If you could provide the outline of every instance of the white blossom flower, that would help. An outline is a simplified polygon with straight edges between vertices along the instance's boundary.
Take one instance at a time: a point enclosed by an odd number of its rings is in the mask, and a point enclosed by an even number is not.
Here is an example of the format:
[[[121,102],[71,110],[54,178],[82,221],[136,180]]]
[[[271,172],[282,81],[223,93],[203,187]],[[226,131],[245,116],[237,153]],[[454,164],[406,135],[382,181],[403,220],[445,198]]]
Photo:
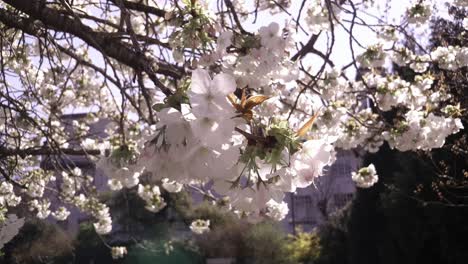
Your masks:
[[[255,58],[250,55],[245,56],[241,57],[237,60],[237,64],[233,71],[236,77],[236,80],[239,87],[243,88],[247,86],[254,88],[258,88],[262,86],[263,80],[265,74],[258,74],[265,69],[259,68],[259,62]]]
[[[123,187],[122,183],[119,180],[115,179],[109,179],[108,181],[108,185],[112,191],[118,191],[122,189]]]
[[[100,219],[97,222],[93,224],[95,228],[97,234],[103,235],[106,234],[110,233],[112,229],[112,221],[110,217],[104,217]]]
[[[80,187],[80,182],[75,180],[75,177],[74,177],[66,172],[62,172],[62,181],[61,190],[63,195],[67,197],[72,197],[75,195],[76,189],[79,189]]]
[[[36,216],[40,219],[44,219],[48,217],[50,215],[51,211],[49,210],[50,204],[51,204],[49,200],[45,199],[41,200],[35,200],[37,199],[30,201],[30,208],[29,208],[31,211],[35,209],[37,210],[37,214]]]
[[[233,32],[231,31],[225,31],[221,33],[220,34],[217,41],[217,46],[218,52],[224,52],[227,47],[229,47],[232,43]]]
[[[138,184],[138,195],[144,200],[150,200],[154,194],[155,195],[159,196],[161,194],[160,191],[159,187],[155,185],[155,186],[152,187],[148,185],[144,186],[140,184],[139,186]]]
[[[158,212],[166,206],[166,204],[162,196],[161,195],[159,187],[155,185],[156,186],[145,185],[147,186],[139,185],[138,186],[138,194],[146,203],[146,204],[145,208],[150,211],[155,213]]]
[[[352,179],[356,184],[358,187],[363,188],[368,188],[374,185],[378,180],[378,176],[376,172],[375,166],[371,163],[368,167],[364,167],[358,170],[358,172],[352,172]]]
[[[7,195],[13,193],[13,184],[12,184],[8,182],[5,181],[0,184],[0,195]]]
[[[323,168],[328,165],[331,165],[335,160],[335,153],[334,148],[330,144],[323,140],[315,139],[317,140],[309,140],[303,143],[301,150],[294,154],[291,161],[292,165],[292,169],[298,174],[294,179],[294,184],[300,188],[304,188],[310,185],[316,177],[321,176],[323,172]]]
[[[7,182],[2,182],[0,185],[0,208],[8,206],[13,207],[17,206],[21,201],[22,200],[21,196],[18,196],[14,193],[12,184]]]
[[[385,51],[383,49],[383,45],[381,44],[376,44],[368,47],[366,51],[362,54],[357,57],[356,59],[360,64],[363,67],[381,67],[385,64],[385,60],[387,55]]]
[[[181,144],[185,141],[185,139],[191,136],[191,131],[189,122],[185,119],[183,114],[179,111],[173,108],[165,108],[157,114],[160,120],[161,126],[164,126],[166,131],[165,135],[167,140],[170,145]]]
[[[406,15],[409,23],[421,24],[426,22],[430,17],[432,12],[430,3],[429,3],[425,1],[420,1],[418,0],[413,2],[415,3],[409,7],[406,12]]]
[[[208,71],[202,69],[198,69],[192,72],[192,79],[189,94],[193,114],[198,118],[202,118],[204,117],[220,119],[221,118],[229,118],[234,111],[227,98],[227,95],[234,92],[236,88],[236,84],[233,77],[224,73],[216,75],[212,80],[210,77]]]
[[[120,190],[122,186],[127,188],[131,188],[138,185],[140,176],[142,175],[146,168],[143,166],[138,166],[129,162],[123,162],[123,164],[116,164],[111,156],[106,158],[101,158],[96,166],[103,171],[103,174],[110,178],[108,182],[109,187],[113,190]]]
[[[259,33],[261,40],[262,47],[263,46],[269,48],[269,49],[274,51],[278,50],[283,49],[284,45],[284,43],[282,39],[278,36],[279,30],[279,26],[276,22],[272,22],[269,26],[259,28]],[[270,56],[266,56],[267,58]]]
[[[391,57],[393,62],[400,66],[405,66],[413,60],[414,56],[415,56],[412,51],[405,47],[396,47],[392,53],[391,52]]]
[[[328,30],[330,27],[330,15],[328,9],[322,1],[316,0],[318,1],[313,0],[315,1],[311,1],[309,8],[307,10],[307,14],[306,21],[310,28],[312,33],[316,34],[323,30]],[[336,4],[332,4],[333,17],[339,18],[340,9]]]
[[[430,59],[429,55],[425,55],[421,56],[417,56],[415,57],[413,62],[410,64],[410,68],[414,70],[414,71],[418,73],[422,73],[426,71],[429,66]]]
[[[210,148],[218,149],[219,147],[230,139],[234,131],[236,124],[231,118],[227,118],[223,120],[216,118],[205,116],[196,119],[190,122],[191,128],[194,135],[200,142],[203,146],[212,147]]]
[[[26,189],[27,193],[30,197],[37,198],[39,198],[43,196],[45,188],[46,182],[44,179],[38,179],[34,181],[32,181],[28,184],[28,188]]]
[[[396,42],[398,39],[397,32],[397,28],[392,26],[385,26],[387,27],[383,27],[381,31],[377,35],[386,41],[391,42]]]
[[[433,60],[437,61],[440,68],[448,70],[456,70],[460,67],[466,66],[465,65],[464,60],[460,60],[459,52],[460,54],[462,50],[460,47],[448,46],[446,47],[438,47],[434,50],[432,51],[430,55]]]
[[[59,221],[63,221],[67,219],[70,214],[70,212],[64,207],[59,207],[56,211],[51,213],[54,218]]]
[[[97,146],[97,141],[95,139],[87,138],[81,142],[82,145],[84,149],[95,149]]]
[[[283,201],[280,203],[276,202],[276,201],[272,199],[267,202],[266,207],[267,205],[267,210],[266,215],[270,217],[272,219],[276,221],[280,221],[284,219],[288,213],[289,211],[287,203]]]
[[[197,234],[202,234],[209,231],[210,229],[210,220],[206,220],[198,219],[194,221],[193,221],[190,226],[191,231]]]
[[[171,181],[167,178],[163,178],[165,179],[162,179],[162,187],[167,191],[173,193],[177,193],[181,191],[183,187],[183,185],[175,181]]]
[[[123,258],[127,253],[127,251],[126,247],[112,247],[111,250],[112,258],[115,259]]]
[[[5,196],[4,197],[6,202],[8,206],[13,207],[15,207],[19,205],[22,200],[21,196],[17,196],[12,193],[12,194]],[[0,204],[3,203],[1,202],[2,198],[0,196]]]

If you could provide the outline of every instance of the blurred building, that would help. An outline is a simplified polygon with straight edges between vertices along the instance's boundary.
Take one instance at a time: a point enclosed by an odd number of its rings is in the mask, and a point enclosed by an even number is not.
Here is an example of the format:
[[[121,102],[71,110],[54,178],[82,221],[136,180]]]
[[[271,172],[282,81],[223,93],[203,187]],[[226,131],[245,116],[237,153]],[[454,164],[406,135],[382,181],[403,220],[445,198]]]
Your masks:
[[[94,186],[96,186],[98,191],[105,191],[109,190],[107,183],[107,178],[100,170],[96,169],[95,162],[91,160],[84,155],[63,155],[59,158],[55,156],[42,156],[41,168],[48,170],[55,170],[58,175],[63,171],[59,168],[65,168],[72,169],[76,167],[80,168],[83,175],[88,175],[93,177]],[[64,205],[71,213],[65,221],[56,221],[50,216],[48,217],[48,221],[55,222],[61,227],[70,233],[74,234],[78,232],[80,223],[89,219],[89,215],[83,213],[73,206],[67,205],[60,201],[58,199],[55,193],[46,193],[45,194],[51,203],[50,211],[54,211],[58,207]],[[89,129],[86,134],[86,138],[97,139],[106,137],[108,135],[104,132],[109,121],[103,120],[99,120],[99,121],[89,124],[88,123]],[[73,121],[82,121],[88,115],[84,114],[70,114],[61,116],[61,121],[64,127],[65,131],[73,137],[74,134]],[[57,181],[53,182],[54,188],[59,189],[62,183],[61,181],[61,177],[57,177]],[[69,148],[78,148],[80,142],[76,141],[69,142]]]
[[[352,151],[339,150],[337,154],[336,162],[331,166],[326,169],[324,174],[316,180],[314,184],[306,188],[299,189],[294,193],[288,193],[286,200],[288,202],[289,212],[283,223],[284,228],[289,233],[294,233],[296,228],[301,228],[305,231],[310,231],[314,228],[327,221],[330,216],[338,210],[344,207],[347,203],[351,201],[356,190],[355,184],[351,178],[351,173],[357,170],[360,165],[360,160],[356,154]]]

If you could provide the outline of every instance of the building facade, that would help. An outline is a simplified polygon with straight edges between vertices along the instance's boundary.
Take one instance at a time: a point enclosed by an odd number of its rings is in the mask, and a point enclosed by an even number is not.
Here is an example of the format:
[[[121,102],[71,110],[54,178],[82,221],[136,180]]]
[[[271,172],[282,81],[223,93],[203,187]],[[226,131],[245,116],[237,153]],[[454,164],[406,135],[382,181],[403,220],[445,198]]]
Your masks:
[[[83,155],[63,155],[60,159],[56,159],[56,157],[46,156],[42,157],[41,168],[48,170],[55,170],[57,175],[61,173],[60,168],[65,168],[72,169],[76,167],[80,168],[83,175],[88,175],[93,177],[93,184],[97,189],[99,191],[108,191],[107,178],[96,166],[95,162]],[[70,212],[69,217],[63,221],[57,221],[51,216],[48,217],[48,221],[55,223],[71,234],[76,234],[79,230],[80,223],[89,220],[90,216],[83,213],[73,206],[65,205]],[[89,124],[89,129],[86,134],[86,138],[97,139],[106,137],[105,128],[109,122],[105,120],[101,120]],[[73,125],[73,121],[83,121],[87,114],[71,114],[62,116],[61,119],[62,124],[66,133],[70,133],[73,139],[74,130]],[[60,206],[63,206],[63,202],[60,201],[55,193],[47,193],[45,194],[51,203],[50,209],[53,211]],[[69,148],[74,148],[79,147],[79,142],[75,141],[69,142]],[[63,182],[60,181],[61,177],[57,177],[57,181],[53,183],[58,190]]]
[[[305,231],[309,231],[327,221],[331,214],[342,208],[353,199],[354,194],[356,190],[355,184],[351,178],[351,173],[359,168],[361,162],[357,154],[352,151],[339,150],[337,154],[337,158],[334,164],[326,169],[323,175],[316,179],[313,185],[303,189],[299,189],[294,193],[289,193],[286,198],[289,208],[289,212],[282,224],[285,230],[289,233],[294,233],[298,227]]]

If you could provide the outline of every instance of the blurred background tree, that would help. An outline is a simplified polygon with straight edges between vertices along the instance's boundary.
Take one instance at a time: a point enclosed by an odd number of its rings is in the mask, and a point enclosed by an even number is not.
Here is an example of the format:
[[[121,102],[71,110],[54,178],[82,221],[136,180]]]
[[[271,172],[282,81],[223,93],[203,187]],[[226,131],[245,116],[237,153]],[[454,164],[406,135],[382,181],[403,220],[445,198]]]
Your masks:
[[[468,219],[468,145],[466,133],[460,133],[447,138],[445,147],[427,152],[400,152],[390,149],[387,144],[377,153],[368,155],[365,159],[365,165],[372,163],[378,168],[379,183],[369,189],[359,189],[351,205],[320,229],[321,255],[315,263],[363,264],[370,263],[466,263],[468,258],[468,227],[465,223]],[[448,9],[451,19],[437,18],[431,22],[430,49],[437,46],[465,46],[467,42],[467,32],[463,26],[463,20],[466,16],[466,11],[453,6]],[[461,102],[462,113],[453,113],[461,117],[464,127],[468,126],[468,74],[465,68],[453,72],[433,67],[429,71],[436,77],[434,85],[441,87],[454,95],[451,100]],[[394,72],[405,80],[412,80],[416,74],[409,68],[402,68],[394,65]],[[388,121],[392,122],[392,112]]]

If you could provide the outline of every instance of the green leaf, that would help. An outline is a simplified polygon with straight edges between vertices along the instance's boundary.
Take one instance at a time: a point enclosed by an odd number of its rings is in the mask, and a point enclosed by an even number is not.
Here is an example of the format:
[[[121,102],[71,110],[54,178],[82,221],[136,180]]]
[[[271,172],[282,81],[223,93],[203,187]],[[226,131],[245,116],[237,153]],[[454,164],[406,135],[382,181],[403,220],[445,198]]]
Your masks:
[[[153,105],[152,108],[154,110],[158,112],[159,112],[165,108],[169,107],[169,105],[165,103],[157,103]]]

